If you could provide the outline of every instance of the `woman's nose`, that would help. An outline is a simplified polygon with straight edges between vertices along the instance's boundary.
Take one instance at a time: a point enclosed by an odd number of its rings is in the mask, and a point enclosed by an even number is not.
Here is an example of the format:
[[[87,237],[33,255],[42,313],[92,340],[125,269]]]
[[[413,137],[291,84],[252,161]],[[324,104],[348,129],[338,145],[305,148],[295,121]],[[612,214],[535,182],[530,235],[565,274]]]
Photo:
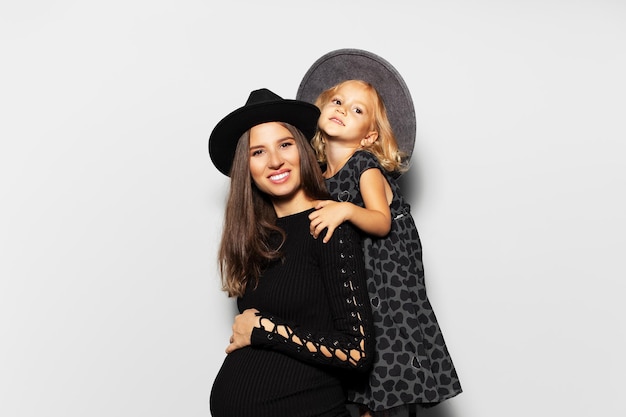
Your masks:
[[[283,160],[278,152],[270,152],[269,155],[269,167],[273,169],[279,168],[283,164]]]

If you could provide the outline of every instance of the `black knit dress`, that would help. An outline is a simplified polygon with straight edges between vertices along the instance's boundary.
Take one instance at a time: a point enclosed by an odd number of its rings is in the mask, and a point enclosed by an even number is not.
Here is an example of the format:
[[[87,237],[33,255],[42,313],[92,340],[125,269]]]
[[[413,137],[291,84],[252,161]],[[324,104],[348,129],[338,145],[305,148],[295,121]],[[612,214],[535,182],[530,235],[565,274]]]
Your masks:
[[[365,378],[373,357],[373,343],[371,339],[371,314],[365,281],[365,273],[360,238],[356,231],[349,224],[341,225],[327,244],[310,236],[308,215],[311,210],[277,219],[277,223],[286,233],[287,239],[281,250],[284,260],[275,262],[264,271],[256,288],[249,286],[238,302],[239,311],[254,307],[279,327],[286,326],[293,335],[287,339],[278,334],[255,328],[252,334],[252,345],[232,352],[226,358],[213,384],[210,400],[211,417],[262,417],[349,416],[345,403],[344,383],[360,378]],[[351,362],[343,353],[351,349],[359,349],[360,355]],[[304,347],[298,340],[305,342],[308,347]]]

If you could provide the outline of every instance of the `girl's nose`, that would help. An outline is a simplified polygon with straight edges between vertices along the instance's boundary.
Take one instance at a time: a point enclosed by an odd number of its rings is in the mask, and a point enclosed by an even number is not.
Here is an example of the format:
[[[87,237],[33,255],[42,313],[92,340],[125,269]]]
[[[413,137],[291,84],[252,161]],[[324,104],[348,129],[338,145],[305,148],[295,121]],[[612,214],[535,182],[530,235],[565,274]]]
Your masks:
[[[337,106],[336,110],[337,112],[342,114],[345,115],[345,111],[342,106]]]

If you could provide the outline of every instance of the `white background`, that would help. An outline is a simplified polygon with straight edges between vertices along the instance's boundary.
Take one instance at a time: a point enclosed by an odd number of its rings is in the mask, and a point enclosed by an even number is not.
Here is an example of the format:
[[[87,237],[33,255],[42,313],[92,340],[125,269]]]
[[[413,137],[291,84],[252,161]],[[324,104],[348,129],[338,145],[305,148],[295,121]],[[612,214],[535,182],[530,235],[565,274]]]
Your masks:
[[[286,98],[293,98],[302,77],[317,57],[339,48],[364,48],[389,60],[404,77],[415,101],[418,129],[412,168],[403,182],[422,238],[428,289],[465,392],[421,416],[482,417],[624,415],[624,353],[625,239],[626,41],[626,3],[616,0],[444,1],[372,1],[344,2],[152,0],[72,1],[1,1],[0,27],[0,416],[151,416],[208,416],[208,395],[229,337],[233,305],[220,289],[215,259],[228,182],[212,165],[207,154],[207,137],[219,119],[245,102],[250,91],[264,86]]]

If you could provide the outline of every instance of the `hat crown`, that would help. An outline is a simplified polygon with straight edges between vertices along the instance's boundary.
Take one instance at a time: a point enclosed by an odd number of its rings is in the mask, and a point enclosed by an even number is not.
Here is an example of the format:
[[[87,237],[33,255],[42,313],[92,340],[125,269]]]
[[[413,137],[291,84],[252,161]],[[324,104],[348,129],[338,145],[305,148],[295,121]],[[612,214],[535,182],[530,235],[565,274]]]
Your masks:
[[[273,102],[283,100],[281,97],[266,88],[255,90],[251,92],[246,103],[246,106],[259,104],[269,102]]]
[[[315,133],[320,111],[315,105],[304,101],[284,99],[266,88],[262,88],[251,92],[245,105],[233,111],[218,122],[210,135],[208,146],[211,159],[217,169],[229,177],[238,141],[244,132],[259,124],[278,121],[288,123],[301,131],[307,139],[311,139]]]

